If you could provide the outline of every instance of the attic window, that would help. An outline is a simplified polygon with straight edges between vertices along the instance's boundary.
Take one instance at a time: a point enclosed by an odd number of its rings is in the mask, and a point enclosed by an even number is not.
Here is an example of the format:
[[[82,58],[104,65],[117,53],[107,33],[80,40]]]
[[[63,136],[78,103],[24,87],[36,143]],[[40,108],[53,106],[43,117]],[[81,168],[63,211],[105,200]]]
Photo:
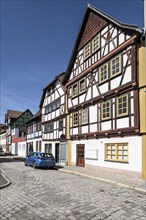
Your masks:
[[[84,48],[84,59],[87,59],[91,54],[91,42],[89,42]]]
[[[92,40],[92,53],[96,52],[100,47],[100,35],[99,34],[95,36]]]

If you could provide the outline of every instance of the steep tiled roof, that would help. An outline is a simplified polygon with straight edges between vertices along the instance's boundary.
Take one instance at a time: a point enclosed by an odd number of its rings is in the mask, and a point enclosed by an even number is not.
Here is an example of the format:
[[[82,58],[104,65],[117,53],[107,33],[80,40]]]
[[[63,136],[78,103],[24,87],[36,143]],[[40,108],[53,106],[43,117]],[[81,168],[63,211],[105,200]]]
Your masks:
[[[7,114],[10,118],[16,118],[20,116],[23,112],[11,110],[9,110],[8,109]]]

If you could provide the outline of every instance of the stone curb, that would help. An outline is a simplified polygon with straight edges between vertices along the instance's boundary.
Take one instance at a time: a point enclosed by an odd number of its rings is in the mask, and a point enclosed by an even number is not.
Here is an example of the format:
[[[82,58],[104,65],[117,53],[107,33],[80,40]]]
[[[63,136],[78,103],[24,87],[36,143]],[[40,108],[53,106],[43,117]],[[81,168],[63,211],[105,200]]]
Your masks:
[[[115,181],[107,179],[96,177],[91,176],[89,175],[74,171],[70,170],[67,170],[59,169],[60,172],[72,173],[77,175],[92,179],[97,180],[104,182],[111,183],[109,184],[114,184],[118,186],[134,190],[139,192],[145,195],[146,195],[146,190],[141,188],[136,187],[132,187],[128,185]]]
[[[10,185],[11,184],[10,180],[6,177],[3,171],[1,171],[1,174],[3,177],[7,182],[6,184],[0,185],[0,189],[4,188]]]

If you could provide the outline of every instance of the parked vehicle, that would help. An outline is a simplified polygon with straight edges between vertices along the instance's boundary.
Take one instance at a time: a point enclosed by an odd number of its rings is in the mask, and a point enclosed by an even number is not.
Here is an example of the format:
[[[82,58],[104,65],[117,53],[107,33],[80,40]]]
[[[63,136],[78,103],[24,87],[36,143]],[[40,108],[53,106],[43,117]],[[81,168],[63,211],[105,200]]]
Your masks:
[[[42,167],[50,168],[54,168],[55,166],[55,160],[54,156],[50,153],[36,152],[34,152],[32,153],[26,157],[25,163],[24,161],[25,166],[33,166],[33,168]]]
[[[4,156],[5,155],[5,151],[4,153],[2,146],[0,146],[0,156]]]

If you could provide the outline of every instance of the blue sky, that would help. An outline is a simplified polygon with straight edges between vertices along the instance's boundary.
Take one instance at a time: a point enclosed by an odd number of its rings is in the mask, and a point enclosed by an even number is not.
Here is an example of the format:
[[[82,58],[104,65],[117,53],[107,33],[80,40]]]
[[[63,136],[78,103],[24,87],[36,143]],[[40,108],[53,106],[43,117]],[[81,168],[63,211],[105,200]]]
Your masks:
[[[0,59],[1,63],[0,76],[0,123],[4,123],[4,116],[8,109],[20,111],[24,111],[28,108],[34,115],[38,110],[43,88],[57,75],[66,70],[71,54],[86,8],[88,3],[89,3],[123,23],[137,25],[143,29],[144,23],[144,0],[97,0],[93,1],[79,0],[28,0],[1,0],[1,53]]]

